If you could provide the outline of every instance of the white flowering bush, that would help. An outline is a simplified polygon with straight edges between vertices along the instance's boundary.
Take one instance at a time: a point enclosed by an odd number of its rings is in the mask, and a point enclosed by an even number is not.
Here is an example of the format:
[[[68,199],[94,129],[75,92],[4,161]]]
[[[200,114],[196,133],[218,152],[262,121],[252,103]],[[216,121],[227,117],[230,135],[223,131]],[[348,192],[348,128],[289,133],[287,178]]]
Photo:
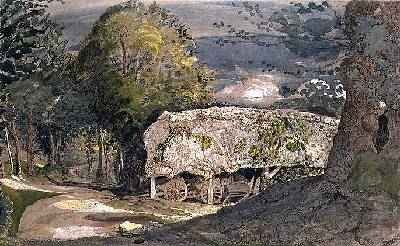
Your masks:
[[[346,93],[344,89],[343,85],[340,80],[334,80],[329,82],[319,79],[312,79],[304,84],[304,88],[299,93],[306,98],[310,104],[312,108],[321,108],[325,110],[329,113],[333,113],[339,115],[341,111],[343,105],[346,98]]]

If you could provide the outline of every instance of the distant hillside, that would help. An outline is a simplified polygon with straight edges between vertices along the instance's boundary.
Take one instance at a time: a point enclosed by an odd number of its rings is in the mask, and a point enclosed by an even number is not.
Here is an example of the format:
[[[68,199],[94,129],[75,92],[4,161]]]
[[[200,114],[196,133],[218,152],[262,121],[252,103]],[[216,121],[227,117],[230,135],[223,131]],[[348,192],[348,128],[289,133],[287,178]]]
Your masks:
[[[160,5],[168,9],[191,27],[192,34],[196,38],[198,47],[198,56],[201,62],[206,64],[217,71],[219,80],[214,85],[220,100],[240,105],[244,98],[235,98],[239,95],[245,95],[247,90],[254,91],[254,87],[264,89],[272,88],[270,82],[277,84],[279,88],[283,85],[295,88],[310,78],[295,79],[290,75],[278,73],[265,68],[265,64],[271,64],[279,70],[296,71],[297,67],[292,66],[301,60],[283,46],[268,48],[246,43],[238,43],[234,45],[227,45],[221,47],[215,43],[219,38],[229,34],[213,27],[213,23],[222,21],[247,30],[255,31],[254,25],[250,25],[237,14],[242,8],[237,0],[229,1],[195,0],[159,0]],[[53,4],[51,11],[55,20],[65,26],[64,33],[69,42],[70,49],[78,51],[80,42],[90,30],[92,25],[107,8],[124,1],[122,0],[65,0],[65,4]],[[263,12],[268,15],[288,4],[291,0],[267,0],[258,1]],[[256,104],[270,102],[269,93],[255,93],[262,98],[248,99]],[[348,0],[335,0],[329,2],[337,7],[343,7]],[[240,78],[257,78],[250,83],[252,86],[244,86]],[[228,93],[237,90],[241,93]],[[145,0],[146,3],[153,1]]]

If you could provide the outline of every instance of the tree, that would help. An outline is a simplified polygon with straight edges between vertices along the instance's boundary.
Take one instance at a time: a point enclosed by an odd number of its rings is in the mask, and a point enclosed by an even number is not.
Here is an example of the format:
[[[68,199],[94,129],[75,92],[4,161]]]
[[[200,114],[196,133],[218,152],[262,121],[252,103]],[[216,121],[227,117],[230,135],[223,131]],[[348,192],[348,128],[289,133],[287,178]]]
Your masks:
[[[20,155],[21,141],[19,131],[17,125],[17,118],[22,110],[27,119],[27,145],[29,174],[32,174],[33,168],[33,104],[32,99],[41,100],[37,98],[37,91],[41,91],[41,81],[44,81],[61,67],[65,42],[60,39],[61,34],[55,23],[50,20],[46,11],[48,4],[54,0],[36,0],[32,1],[22,0],[5,0],[0,2],[0,78],[2,94],[10,98],[9,101],[14,109],[14,113],[12,117],[7,120],[11,123],[8,127],[14,141],[15,151],[15,166],[14,175],[20,175]]]
[[[105,132],[112,133],[118,144],[122,158],[121,165],[125,154],[125,158],[129,158],[129,165],[124,165],[125,181],[131,189],[137,187],[144,171],[143,166],[145,158],[144,144],[142,138],[143,132],[155,119],[160,112],[167,109],[176,110],[183,109],[195,104],[201,104],[208,100],[206,70],[198,64],[196,58],[191,55],[190,48],[192,44],[187,33],[183,33],[184,27],[176,22],[175,17],[169,15],[155,4],[146,7],[138,1],[131,1],[112,8],[105,13],[95,25],[91,33],[85,41],[79,56],[79,63],[82,70],[80,79],[86,94],[93,99],[92,109],[96,112],[98,132],[98,145],[102,146]],[[97,173],[98,179],[102,180],[103,158],[102,148],[100,148],[98,169]]]
[[[46,13],[48,3],[55,0],[35,0],[31,1],[23,0],[4,0],[0,2],[0,21],[1,25],[0,34],[0,81],[5,85],[19,80],[28,78],[33,74],[46,68],[58,69],[54,63],[55,47],[62,45],[60,42],[56,44],[52,43],[54,37],[59,35],[59,31]]]
[[[287,184],[276,185],[252,199],[225,210],[218,215],[194,222],[197,234],[202,225],[209,232],[219,231],[234,241],[247,241],[250,246],[256,241],[263,245],[371,245],[378,246],[399,244],[400,240],[396,229],[399,225],[399,157],[399,105],[398,92],[400,88],[398,83],[399,79],[400,9],[400,2],[386,2],[353,0],[347,5],[345,17],[346,34],[350,41],[350,52],[341,64],[340,75],[347,92],[347,96],[340,125],[329,159],[326,176],[305,179]],[[184,228],[192,228],[190,223]],[[387,137],[381,138],[382,132]]]

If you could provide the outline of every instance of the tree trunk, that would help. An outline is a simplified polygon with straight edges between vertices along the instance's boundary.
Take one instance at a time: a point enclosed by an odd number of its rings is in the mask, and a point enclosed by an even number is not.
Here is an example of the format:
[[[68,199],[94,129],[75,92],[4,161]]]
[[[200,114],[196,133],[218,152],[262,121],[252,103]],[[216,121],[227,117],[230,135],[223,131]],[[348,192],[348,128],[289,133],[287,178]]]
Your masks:
[[[125,77],[127,75],[128,71],[128,58],[126,45],[123,37],[120,38],[120,43],[122,51],[122,73]]]
[[[15,176],[19,176],[22,174],[21,169],[21,164],[20,151],[21,147],[20,143],[19,136],[15,121],[12,121],[11,123],[11,127],[10,131],[13,139],[15,152],[14,155],[15,153],[14,159],[15,157],[15,163],[13,171],[13,173]]]
[[[33,118],[32,111],[33,110],[29,109],[27,115],[27,160],[28,174],[29,176],[33,176],[34,174],[34,166],[33,160],[34,162],[33,140]]]
[[[91,147],[92,146],[87,146],[86,149],[86,158],[88,166],[88,173],[90,177],[90,174],[92,170],[92,157],[91,153],[92,153],[90,149]]]
[[[117,176],[120,183],[121,179],[121,175],[124,168],[124,155],[122,145],[123,144],[119,144],[119,167]]]
[[[140,67],[141,55],[141,51],[138,51],[137,55],[136,53],[135,73],[135,80],[138,81],[140,80],[141,74],[140,69],[141,71]]]
[[[88,175],[89,177],[92,171],[93,165],[93,156],[92,156],[94,152],[92,144],[92,140],[91,136],[88,135],[86,138],[85,143],[85,150],[86,158],[88,166]]]
[[[14,169],[13,155],[12,153],[10,141],[9,136],[9,132],[8,127],[5,127],[4,129],[5,133],[5,136],[7,144],[7,148],[9,159],[10,165],[10,167],[11,175]]]
[[[105,181],[109,182],[110,180],[111,175],[110,162],[110,153],[112,153],[111,147],[106,144],[104,144],[104,151],[105,167],[105,171],[104,175]]]
[[[59,164],[57,165],[62,165],[61,158],[62,160],[61,156],[62,148],[62,135],[60,131],[57,133],[59,133],[56,139],[57,139],[56,144],[56,162]]]
[[[96,181],[100,183],[104,182],[103,162],[104,152],[104,138],[103,133],[101,129],[98,129],[98,146],[99,150],[98,157],[98,163],[96,175]]]
[[[56,165],[56,149],[55,144],[54,137],[53,133],[51,129],[49,129],[49,145],[50,149],[49,158],[49,162],[51,167],[55,167]]]

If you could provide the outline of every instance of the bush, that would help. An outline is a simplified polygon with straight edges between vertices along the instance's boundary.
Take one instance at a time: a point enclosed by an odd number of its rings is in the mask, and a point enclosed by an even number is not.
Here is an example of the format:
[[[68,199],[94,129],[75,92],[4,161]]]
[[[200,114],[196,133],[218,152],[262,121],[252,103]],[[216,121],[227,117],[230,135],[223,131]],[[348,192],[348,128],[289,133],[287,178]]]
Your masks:
[[[346,93],[344,89],[343,85],[340,80],[326,81],[318,79],[312,79],[304,84],[305,88],[300,91],[301,95],[306,97],[306,98],[310,104],[311,108],[321,108],[328,113],[332,113],[339,116],[346,98]]]

